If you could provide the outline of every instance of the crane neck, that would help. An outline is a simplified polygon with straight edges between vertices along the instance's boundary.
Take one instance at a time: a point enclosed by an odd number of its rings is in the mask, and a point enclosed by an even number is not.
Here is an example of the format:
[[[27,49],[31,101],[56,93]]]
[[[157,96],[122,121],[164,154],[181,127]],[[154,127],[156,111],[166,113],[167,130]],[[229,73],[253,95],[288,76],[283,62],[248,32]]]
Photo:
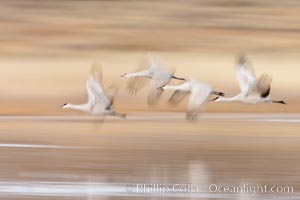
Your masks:
[[[238,101],[242,101],[241,96],[239,95],[235,95],[237,96],[230,97],[228,98],[220,96],[216,101],[225,102],[231,102]]]
[[[84,112],[88,112],[90,111],[90,107],[89,104],[85,103],[87,104],[80,104],[78,105],[74,104],[70,104],[70,103],[66,105],[65,108],[67,108],[77,110]]]
[[[147,70],[142,71],[133,73],[127,74],[126,77],[131,78],[138,77],[142,77],[151,78],[151,75],[149,71]]]

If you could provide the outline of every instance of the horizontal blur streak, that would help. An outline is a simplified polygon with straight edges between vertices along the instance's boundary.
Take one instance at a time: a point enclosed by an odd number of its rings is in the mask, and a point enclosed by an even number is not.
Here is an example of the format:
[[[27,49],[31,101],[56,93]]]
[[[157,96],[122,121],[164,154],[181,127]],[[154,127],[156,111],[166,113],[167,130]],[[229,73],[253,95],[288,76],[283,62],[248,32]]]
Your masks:
[[[256,122],[255,119],[299,119],[299,115],[288,115],[220,114],[207,116],[205,120],[192,125],[182,120],[161,121],[161,116],[153,115],[146,120],[136,121],[111,120],[106,123],[100,124],[90,122],[61,120],[62,121],[30,119],[1,120],[0,127],[0,140],[2,145],[10,145],[1,147],[0,160],[0,196],[4,199],[30,200],[35,199],[60,199],[64,197],[70,200],[105,198],[111,200],[119,199],[128,200],[134,198],[139,199],[163,197],[160,194],[138,195],[134,193],[126,192],[124,186],[141,183],[182,184],[192,183],[200,189],[198,194],[170,194],[170,198],[177,197],[194,197],[198,199],[225,199],[244,200],[246,196],[254,200],[279,198],[284,199],[299,198],[300,179],[299,161],[300,129],[299,123],[273,122]],[[295,194],[275,194],[267,193],[258,195],[210,194],[209,189],[210,184],[238,186],[244,183],[251,185],[272,185],[293,186]],[[39,148],[39,145],[45,146],[74,147],[86,147],[84,148]]]
[[[0,142],[0,148],[43,148],[52,149],[50,148],[59,149],[70,149],[87,148],[91,148],[89,147],[73,146],[62,146],[50,145],[34,144],[1,144]]]
[[[167,192],[167,188],[165,193],[161,192],[156,188],[157,192],[139,192],[138,186],[143,184],[129,183],[109,183],[87,182],[17,182],[10,181],[4,182],[0,181],[0,192],[2,196],[21,196],[25,198],[28,196],[31,197],[56,197],[73,198],[84,197],[89,199],[93,198],[114,197],[131,198],[129,197],[158,198],[175,198],[182,197],[180,198],[217,199],[231,199],[244,200],[242,197],[243,194],[219,193],[204,193],[196,192],[192,193],[186,192]],[[278,198],[291,199],[296,199],[299,197],[299,193],[291,193],[285,194],[272,194],[265,197],[262,195],[257,194],[258,198],[254,197],[251,199],[270,200],[277,200]],[[159,184],[160,189],[169,187],[173,188],[171,184]],[[173,185],[178,185],[174,189],[179,191],[180,187],[178,183]],[[252,194],[244,194],[245,197]]]
[[[123,191],[126,183],[192,183],[202,186],[201,199],[216,198],[207,192],[208,184],[221,184],[240,185],[242,181],[250,184],[283,185],[292,185],[299,193],[300,183],[299,157],[300,153],[299,118],[298,114],[286,115],[289,112],[300,112],[299,52],[300,48],[300,2],[296,0],[277,1],[269,0],[162,0],[158,1],[138,0],[25,0],[1,1],[0,26],[0,122],[0,198],[11,200],[44,199],[59,200],[65,195],[68,200],[87,199],[125,200],[134,198]],[[184,121],[184,113],[175,113],[186,109],[186,100],[176,108],[167,107],[166,101],[171,93],[166,93],[156,108],[147,108],[146,101],[147,88],[135,97],[129,96],[124,90],[127,80],[120,78],[121,74],[132,71],[147,52],[157,53],[172,67],[176,68],[176,75],[188,78],[197,78],[211,85],[228,96],[232,96],[239,90],[234,72],[235,55],[239,52],[246,52],[252,61],[257,74],[268,73],[273,77],[271,94],[275,99],[287,101],[287,106],[267,104],[254,106],[235,103],[221,104],[209,102],[204,112],[236,112],[240,114],[227,114],[204,115],[200,122],[192,125]],[[128,112],[128,120],[107,119],[98,124],[94,117],[60,109],[64,102],[83,103],[86,99],[85,82],[91,66],[95,62],[102,64],[105,87],[114,82],[121,87],[114,103],[118,110]],[[254,196],[234,195],[234,200],[257,199],[272,199],[273,195]],[[283,115],[243,115],[244,112],[271,113],[286,113]],[[163,113],[149,115],[149,111],[169,111],[167,115]],[[136,199],[154,199],[155,197],[133,197]]]
[[[46,114],[78,114],[78,112],[62,110],[59,106],[67,102],[78,103],[82,103],[87,100],[85,84],[92,63],[96,61],[102,65],[104,81],[104,86],[107,87],[113,83],[119,86],[119,92],[115,100],[115,107],[121,112],[144,111],[185,111],[187,99],[180,104],[179,107],[174,108],[167,105],[166,101],[171,96],[171,92],[164,93],[161,100],[156,108],[148,108],[146,101],[146,97],[150,87],[145,87],[142,91],[135,96],[129,96],[125,90],[128,80],[119,76],[126,72],[130,72],[135,69],[140,59],[145,53],[130,53],[120,52],[112,53],[106,52],[94,57],[79,59],[81,58],[55,59],[52,60],[39,58],[34,60],[30,58],[16,59],[2,59],[0,71],[2,75],[0,80],[1,102],[0,106],[1,114],[23,114],[27,115]],[[300,82],[298,76],[300,73],[297,60],[298,56],[290,54],[290,55],[249,53],[249,56],[252,61],[258,76],[265,72],[270,74],[273,78],[271,90],[271,97],[277,100],[285,100],[288,105],[278,105],[266,104],[253,106],[239,103],[220,103],[214,102],[207,105],[205,109],[206,112],[300,112],[300,104],[299,106],[300,93],[296,92],[300,90]],[[235,53],[218,54],[204,53],[184,53],[158,53],[170,66],[176,68],[176,75],[182,77],[199,79],[211,85],[217,90],[223,92],[229,97],[234,95],[240,91],[234,69],[235,57]],[[179,84],[179,81],[172,81],[171,84]]]
[[[204,113],[206,114],[201,115],[201,121],[211,121],[218,120],[246,122],[273,122],[280,123],[278,122],[289,123],[300,123],[300,114],[280,114],[276,113],[270,114],[257,114],[253,113],[249,114],[237,113],[226,114],[222,113],[215,113],[211,114]],[[114,123],[130,121],[133,122],[149,122],[147,121],[156,122],[165,122],[184,121],[186,115],[182,113],[143,113],[135,114],[133,113],[126,118],[126,120],[120,118],[112,117],[107,117],[104,121]],[[21,115],[23,116],[0,116],[0,121],[4,122],[27,121],[31,121],[33,120],[39,122],[51,122],[92,122],[101,123],[101,120],[97,121],[97,119],[93,116],[84,116],[80,115],[76,116],[53,116],[55,115],[47,116],[46,115],[40,116],[28,115],[30,116]],[[49,147],[65,148],[62,146],[50,146]],[[81,147],[65,147],[68,148],[83,148]],[[16,144],[8,144],[8,146],[13,145],[18,145]],[[42,147],[46,147],[49,145],[41,146]],[[0,148],[4,144],[0,144]]]
[[[119,1],[65,0],[60,1],[50,0],[12,0],[1,2],[0,25],[0,67],[1,114],[63,114],[67,111],[60,111],[59,106],[66,102],[83,103],[86,98],[85,83],[91,64],[97,62],[102,65],[106,87],[115,82],[121,86],[116,102],[116,107],[124,111],[149,111],[144,98],[148,88],[134,98],[129,96],[123,91],[127,81],[119,77],[123,73],[132,71],[146,52],[153,52],[165,59],[167,64],[177,69],[176,74],[188,78],[198,78],[230,96],[238,93],[238,87],[234,72],[235,55],[239,52],[246,52],[252,61],[258,76],[264,72],[269,73],[273,78],[271,94],[275,99],[284,100],[288,103],[285,107],[276,105],[250,106],[232,103],[226,104],[212,104],[207,107],[206,112],[300,112],[298,103],[300,96],[296,91],[300,91],[300,83],[298,75],[300,73],[298,53],[300,49],[300,2],[296,0],[277,1],[269,0],[214,0],[210,1],[202,0],[164,0],[160,1],[130,0]],[[155,111],[184,111],[186,101],[177,108],[170,108],[164,103],[170,94],[166,93]],[[172,84],[178,84],[175,80]]]
[[[300,2],[296,0],[279,1],[265,0],[231,0],[215,0],[211,1],[201,0],[152,1],[140,0],[114,1],[99,1],[67,0],[61,1],[45,0],[41,1],[31,0],[12,0],[1,3],[0,23],[1,33],[0,52],[1,56],[48,56],[85,55],[94,54],[102,50],[111,50],[134,51],[138,50],[167,51],[215,50],[222,51],[235,50],[272,51],[286,51],[297,52],[300,47]]]

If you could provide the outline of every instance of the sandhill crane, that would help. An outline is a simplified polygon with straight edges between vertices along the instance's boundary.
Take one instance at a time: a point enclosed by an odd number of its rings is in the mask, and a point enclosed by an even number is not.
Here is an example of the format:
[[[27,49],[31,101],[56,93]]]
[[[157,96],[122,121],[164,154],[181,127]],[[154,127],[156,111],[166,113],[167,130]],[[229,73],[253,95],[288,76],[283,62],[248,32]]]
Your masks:
[[[113,105],[113,100],[116,93],[116,89],[109,88],[106,92],[103,86],[102,79],[102,72],[101,67],[97,64],[95,63],[92,68],[89,76],[87,81],[86,82],[86,86],[88,97],[88,102],[84,104],[77,105],[69,103],[65,103],[62,107],[63,108],[68,108],[78,110],[80,111],[89,113],[93,115],[100,116],[107,116],[107,115],[125,118],[125,114],[122,114],[115,111],[112,105]]]
[[[125,77],[130,78],[130,79],[127,86],[128,93],[132,95],[136,95],[139,90],[142,89],[151,79],[151,90],[149,94],[148,95],[148,105],[155,105],[158,101],[160,97],[162,94],[163,90],[157,90],[157,88],[165,85],[169,84],[172,79],[182,80],[186,80],[183,78],[179,78],[175,76],[170,71],[166,70],[161,61],[157,56],[147,56],[146,59],[142,60],[142,61],[135,73],[126,73],[122,75],[121,76],[121,77]]]
[[[238,58],[237,64],[236,71],[237,76],[241,92],[235,96],[234,96],[230,98],[221,97],[217,97],[212,100],[217,101],[229,102],[232,101],[237,101],[250,104],[268,103],[272,103],[287,104],[283,101],[276,101],[269,97],[271,86],[270,88],[271,82],[272,80],[270,76],[266,74],[262,74],[258,79],[255,75],[254,69],[249,61],[244,54],[240,54]]]
[[[171,90],[175,91],[171,97],[170,96],[169,102],[170,104],[175,105],[182,101],[185,97],[185,96],[190,95],[189,98],[188,105],[188,109],[186,113],[186,120],[190,122],[196,122],[204,104],[209,101],[210,94],[211,95],[225,96],[224,95],[224,93],[215,91],[214,92],[213,88],[206,84],[196,80],[192,80],[176,86],[167,85],[157,88],[160,90]]]

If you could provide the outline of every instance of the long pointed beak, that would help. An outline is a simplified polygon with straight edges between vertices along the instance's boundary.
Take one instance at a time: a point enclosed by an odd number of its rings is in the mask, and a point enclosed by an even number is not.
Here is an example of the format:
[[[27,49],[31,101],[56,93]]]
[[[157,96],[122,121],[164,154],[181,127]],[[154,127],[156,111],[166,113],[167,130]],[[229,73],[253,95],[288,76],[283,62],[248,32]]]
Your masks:
[[[286,102],[284,101],[272,101],[273,103],[277,103],[281,104],[286,105]]]
[[[125,73],[121,75],[119,76],[122,77],[123,77],[127,74]]]
[[[67,103],[63,103],[65,104],[58,106],[62,108],[67,105]]]

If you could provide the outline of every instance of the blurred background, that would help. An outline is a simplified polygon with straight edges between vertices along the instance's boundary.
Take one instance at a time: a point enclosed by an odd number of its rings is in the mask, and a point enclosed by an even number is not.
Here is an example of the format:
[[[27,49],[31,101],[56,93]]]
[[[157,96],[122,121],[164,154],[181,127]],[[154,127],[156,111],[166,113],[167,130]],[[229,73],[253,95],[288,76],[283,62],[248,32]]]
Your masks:
[[[1,2],[0,25],[0,68],[1,114],[65,114],[58,108],[62,103],[69,102],[80,103],[86,101],[85,82],[92,63],[97,62],[102,65],[106,85],[117,83],[122,88],[116,101],[116,108],[126,111],[151,111],[145,104],[147,88],[136,97],[129,97],[123,89],[127,80],[118,77],[125,72],[131,72],[138,64],[141,58],[150,51],[162,57],[168,65],[177,69],[176,74],[180,76],[196,78],[206,82],[231,97],[239,91],[234,69],[236,54],[240,52],[247,53],[255,67],[257,75],[267,71],[273,78],[271,96],[276,99],[284,99],[288,106],[274,105],[266,105],[252,106],[235,103],[219,104],[215,103],[207,106],[207,112],[299,112],[300,82],[298,76],[300,72],[299,64],[300,36],[300,2],[296,0],[277,1],[269,0],[171,0],[152,1],[140,0],[60,0],[11,0]],[[163,100],[159,105],[151,110],[184,111],[185,103],[176,108],[169,108]],[[163,98],[168,98],[168,92]],[[67,114],[77,113],[71,111]]]
[[[97,199],[115,200],[120,199],[160,199],[164,196],[134,194],[124,190],[126,185],[140,183],[175,184],[195,184],[201,188],[198,198],[192,198],[194,194],[183,194],[190,199],[232,199],[236,200],[273,199],[300,199],[300,147],[300,114],[300,78],[299,58],[300,46],[300,0],[151,0],[0,0],[0,151],[0,199],[12,200]],[[127,80],[120,77],[123,73],[133,71],[148,52],[161,56],[170,68],[176,68],[177,77],[196,78],[233,97],[239,90],[234,68],[237,53],[245,52],[251,60],[257,75],[267,72],[273,77],[271,96],[275,99],[287,101],[287,105],[247,105],[239,103],[208,103],[199,123],[191,124],[184,121],[185,101],[175,108],[167,106],[166,101],[171,94],[166,92],[157,106],[149,108],[146,102],[148,87],[132,98],[125,90]],[[103,123],[76,111],[60,109],[64,102],[81,103],[86,101],[85,81],[94,61],[102,65],[105,86],[115,83],[121,88],[115,102],[117,111],[128,113],[128,120],[106,118]],[[212,194],[207,190],[210,184],[239,186],[244,183],[251,185],[294,186],[294,194],[261,194],[257,195],[237,194]],[[180,83],[172,80],[172,84]]]

